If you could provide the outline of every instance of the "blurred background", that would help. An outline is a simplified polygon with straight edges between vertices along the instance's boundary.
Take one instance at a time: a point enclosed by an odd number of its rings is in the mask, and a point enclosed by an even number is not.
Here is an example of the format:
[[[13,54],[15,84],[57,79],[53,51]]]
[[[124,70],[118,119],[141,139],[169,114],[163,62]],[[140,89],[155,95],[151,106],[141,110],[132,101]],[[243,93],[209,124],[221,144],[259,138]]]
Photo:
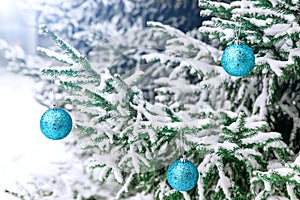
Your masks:
[[[8,189],[22,188],[22,185],[28,180],[30,180],[30,175],[39,173],[46,174],[51,167],[50,162],[61,162],[66,160],[66,152],[64,148],[64,144],[60,142],[55,142],[48,140],[40,133],[39,126],[39,119],[46,108],[38,103],[33,97],[34,93],[33,91],[34,81],[30,78],[11,71],[7,69],[7,60],[0,57],[0,86],[1,96],[0,101],[1,107],[0,118],[1,124],[0,131],[2,138],[0,141],[0,199],[6,200],[13,199],[18,199],[11,195],[4,192]],[[6,41],[17,48],[22,47],[27,54],[32,55],[36,54],[37,39],[36,14],[27,10],[22,9],[16,0],[10,0],[1,2],[0,11],[0,38]]]
[[[1,2],[0,13],[0,34],[1,39],[4,39],[10,43],[19,45],[24,48],[26,52],[31,54],[35,54],[36,50],[37,33],[36,22],[36,15],[34,12],[30,12],[25,10],[20,7],[20,3],[16,0],[11,0],[9,1],[5,1]]]

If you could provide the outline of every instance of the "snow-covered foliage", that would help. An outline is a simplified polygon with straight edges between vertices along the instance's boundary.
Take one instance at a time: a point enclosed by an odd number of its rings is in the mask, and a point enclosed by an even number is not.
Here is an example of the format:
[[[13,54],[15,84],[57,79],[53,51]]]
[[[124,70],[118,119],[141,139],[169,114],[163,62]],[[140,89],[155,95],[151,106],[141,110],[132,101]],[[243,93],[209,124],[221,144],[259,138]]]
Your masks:
[[[281,133],[270,131],[266,119],[266,102],[268,90],[265,86],[260,94],[254,93],[255,85],[250,85],[240,79],[244,86],[243,90],[251,90],[247,92],[255,101],[253,106],[237,105],[230,98],[230,85],[240,80],[228,76],[217,63],[220,51],[204,43],[193,38],[174,28],[153,21],[148,24],[154,26],[154,37],[167,36],[166,46],[163,52],[147,53],[141,57],[149,63],[159,63],[155,70],[165,70],[159,77],[154,77],[152,82],[156,84],[154,102],[150,102],[145,99],[139,84],[143,77],[151,76],[138,68],[129,76],[123,77],[118,74],[111,74],[108,68],[97,69],[93,67],[89,61],[47,28],[43,29],[59,47],[67,58],[72,58],[73,62],[67,73],[57,73],[61,86],[73,93],[68,99],[83,112],[90,116],[89,120],[78,119],[76,123],[76,133],[86,136],[81,140],[83,149],[94,153],[90,166],[100,171],[98,178],[102,183],[111,177],[123,185],[115,197],[120,198],[130,191],[151,193],[158,199],[194,198],[205,199],[247,199],[255,197],[256,190],[250,190],[257,186],[257,181],[250,182],[254,170],[258,172],[266,172],[268,163],[277,162],[284,162],[288,155],[287,146],[281,139]],[[180,133],[183,133],[183,149],[189,160],[193,161],[198,167],[200,174],[197,188],[188,193],[181,193],[173,190],[166,184],[165,173],[170,162],[180,157]],[[297,189],[290,187],[290,192],[297,196]],[[48,56],[55,57],[56,53],[45,51]],[[44,74],[52,73],[53,69],[45,69]],[[246,99],[241,93],[239,99]]]
[[[31,175],[31,179],[29,178],[27,182],[18,185],[18,191],[11,191],[7,190],[6,192],[11,194],[23,200],[36,200],[34,199],[52,200],[67,199],[65,200],[78,199],[97,199],[110,200],[116,190],[119,186],[114,183],[109,183],[116,189],[114,190],[104,185],[100,185],[96,180],[92,181],[91,174],[89,170],[85,168],[81,160],[77,157],[75,158],[69,159],[64,162],[58,163],[53,163],[49,166],[47,174],[40,173],[36,173]],[[101,193],[97,192],[101,189]]]
[[[283,199],[288,196],[289,199],[294,200],[299,199],[300,187],[300,167],[299,162],[300,156],[298,156],[295,161],[296,162],[291,163],[287,163],[284,165],[277,164],[277,166],[273,163],[268,166],[268,171],[264,172],[260,171],[254,171],[251,180],[253,187],[252,189],[256,195],[256,199],[263,199],[272,196]],[[261,189],[261,184],[263,186]]]
[[[83,55],[75,42],[75,49],[46,27],[42,27],[43,32],[51,38],[61,51],[40,48],[41,52],[63,64],[56,67],[46,67],[42,70],[43,74],[57,77],[58,85],[70,93],[66,100],[76,107],[75,126],[74,132],[78,135],[80,143],[98,180],[102,183],[113,180],[122,185],[114,196],[118,199],[125,198],[133,194],[148,194],[156,199],[233,199],[300,199],[299,162],[299,93],[299,61],[299,34],[299,3],[293,1],[271,0],[236,1],[232,2],[199,0],[199,5],[204,8],[202,15],[213,16],[210,21],[206,21],[200,31],[219,41],[221,45],[228,45],[238,37],[241,42],[249,45],[254,51],[256,58],[256,67],[247,77],[231,77],[220,66],[221,50],[173,27],[159,22],[148,22],[149,29],[125,34],[123,39],[108,38],[109,48],[103,42],[102,34],[94,37],[88,29],[73,29],[82,36],[70,38],[70,41],[84,42],[99,46],[96,52]],[[199,178],[197,187],[187,192],[179,192],[172,189],[166,181],[166,171],[169,164],[180,157],[183,152],[199,169]],[[290,121],[290,132],[284,132],[285,124],[278,124],[283,115]],[[113,1],[101,1],[104,6],[112,5]],[[83,38],[86,33],[89,40]],[[117,2],[132,2],[121,0]],[[71,13],[71,18],[76,19]]]
[[[296,91],[299,86],[300,37],[299,20],[299,4],[295,1],[236,1],[229,3],[210,1],[205,1],[199,0],[199,6],[206,8],[200,13],[204,16],[213,16],[212,20],[205,22],[199,30],[204,33],[208,34],[210,38],[218,38],[222,44],[227,45],[231,43],[238,37],[239,41],[248,45],[253,49],[256,59],[256,67],[250,75],[228,83],[228,87],[231,91],[233,106],[231,110],[238,112],[243,111],[252,118],[258,120],[266,120],[269,124],[269,130],[280,131],[285,142],[289,143],[294,152],[289,152],[293,155],[299,151],[299,97]],[[255,199],[262,199],[276,197],[295,199],[299,199],[299,168],[290,166],[290,161],[286,160],[286,166],[278,164],[274,168],[270,169],[261,168],[250,173],[252,190]],[[282,145],[275,142],[272,148],[283,147]],[[257,142],[261,142],[263,138],[258,138]],[[270,160],[269,165],[274,162]]]
[[[240,31],[239,41],[248,45],[253,49],[256,59],[256,66],[250,76],[239,79],[229,84],[232,94],[232,99],[238,106],[237,111],[243,110],[250,113],[259,115],[259,117],[268,117],[271,126],[278,131],[282,131],[285,142],[289,143],[292,148],[299,150],[298,144],[300,137],[298,136],[300,130],[299,123],[299,96],[296,91],[299,87],[300,54],[299,3],[296,1],[266,0],[249,1],[245,0],[228,3],[223,3],[212,1],[204,1],[200,0],[199,5],[205,9],[200,13],[204,16],[212,15],[212,20],[205,22],[199,30],[204,33],[208,34],[210,38],[218,38],[222,44],[227,45],[233,42]],[[282,127],[278,126],[279,121],[285,121]],[[290,126],[292,130],[287,130],[285,126]],[[251,89],[254,85],[255,90]]]

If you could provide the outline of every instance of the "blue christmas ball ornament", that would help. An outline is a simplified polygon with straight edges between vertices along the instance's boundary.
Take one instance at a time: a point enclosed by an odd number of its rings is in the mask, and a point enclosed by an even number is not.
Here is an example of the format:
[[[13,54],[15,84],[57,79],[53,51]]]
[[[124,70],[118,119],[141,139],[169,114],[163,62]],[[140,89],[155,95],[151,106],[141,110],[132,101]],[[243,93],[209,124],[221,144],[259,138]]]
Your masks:
[[[187,160],[183,161],[181,160],[177,160],[170,165],[167,171],[167,180],[171,187],[176,190],[181,191],[188,191],[194,188],[197,183],[199,175],[196,166],[191,162]]]
[[[68,112],[60,108],[55,108],[55,107],[47,110],[42,116],[40,120],[40,128],[43,134],[48,138],[54,140],[59,140],[64,138],[69,134],[72,129],[72,119]]]
[[[250,47],[244,44],[230,44],[224,51],[222,55],[221,62],[222,65],[225,71],[229,74],[233,76],[244,76],[248,74],[254,67],[255,63],[255,59],[254,54]]]

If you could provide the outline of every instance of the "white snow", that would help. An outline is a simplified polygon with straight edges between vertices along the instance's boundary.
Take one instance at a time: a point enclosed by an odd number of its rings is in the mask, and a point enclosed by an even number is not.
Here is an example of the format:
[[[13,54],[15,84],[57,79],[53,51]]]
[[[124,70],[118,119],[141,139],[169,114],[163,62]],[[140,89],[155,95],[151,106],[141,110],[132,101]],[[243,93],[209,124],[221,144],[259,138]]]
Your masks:
[[[263,119],[266,114],[267,110],[266,109],[266,103],[268,95],[268,84],[267,79],[264,79],[263,82],[263,88],[261,94],[258,96],[253,105],[253,114],[258,111],[260,113],[258,114],[261,119]]]
[[[230,180],[225,174],[225,173],[222,169],[222,167],[217,164],[216,163],[218,170],[219,178],[216,188],[217,188],[216,192],[220,187],[222,189],[225,195],[228,200],[231,200],[231,196],[230,191],[229,189],[232,184]]]
[[[229,40],[235,37],[235,34],[233,30],[231,29],[224,29],[223,32],[225,35],[224,37],[221,37],[227,40]]]
[[[124,80],[125,83],[129,86],[133,86],[135,83],[136,82],[140,79],[140,77],[144,75],[144,72],[140,71],[136,71],[134,74],[129,77],[125,79]]]
[[[288,198],[279,196],[270,196],[272,197],[267,197],[267,200],[290,200]]]
[[[135,4],[133,2],[126,0],[124,0],[123,3],[124,3],[125,11],[126,12],[128,13],[133,12],[134,8],[135,8]]]
[[[238,100],[242,99],[244,94],[246,85],[244,84],[242,85],[241,86],[238,91],[238,95],[237,96]]]
[[[280,141],[273,141],[275,142],[271,142],[267,144],[264,148],[264,152],[265,151],[270,148],[286,148],[286,144],[284,142]]]
[[[99,175],[98,180],[101,182],[105,181],[107,173],[108,173],[111,168],[107,167],[103,167],[100,172]]]
[[[181,31],[180,30],[168,25],[163,24],[159,22],[152,21],[148,21],[147,24],[149,26],[156,27],[160,27],[165,29],[172,35],[177,35],[178,37],[182,36],[183,37],[186,35]]]
[[[300,166],[300,154],[299,154],[294,163],[296,165]]]
[[[279,169],[274,169],[275,173],[276,172],[281,176],[286,176],[293,173],[293,170],[290,168],[277,168]]]
[[[250,129],[254,129],[264,127],[262,126],[267,126],[267,122],[264,121],[252,122],[248,119],[252,119],[251,118],[247,118],[246,121],[245,127]]]
[[[128,188],[130,183],[133,179],[134,177],[133,178],[134,173],[132,172],[129,176],[125,183],[121,189],[118,193],[116,197],[118,200],[120,198],[123,193],[124,192],[128,192]]]
[[[210,10],[201,10],[200,13],[201,16],[208,16],[212,14],[212,11]]]
[[[276,24],[271,27],[265,30],[264,33],[267,35],[269,35],[277,37],[281,35],[287,34],[286,33],[286,31],[292,26],[289,24]]]
[[[286,185],[288,194],[289,194],[291,200],[297,200],[297,198],[294,192],[294,190],[293,186],[291,186],[288,182]]]
[[[185,200],[191,200],[191,198],[187,192],[180,191],[182,192],[180,193],[182,193]]]
[[[142,59],[144,59],[148,62],[153,62],[157,60],[160,60],[161,63],[166,63],[170,58],[170,57],[164,54],[157,53],[153,53],[151,54],[144,55],[143,54]]]
[[[61,61],[64,62],[71,64],[74,64],[74,61],[70,58],[67,56],[63,54],[52,51],[52,50],[41,47],[37,47],[37,51],[38,51],[50,57],[56,58],[56,59]]]
[[[258,134],[254,135],[251,137],[246,138],[242,139],[241,140],[243,144],[248,145],[246,144],[251,144],[259,142],[261,143],[265,142],[271,138],[278,138],[280,137],[280,133],[274,132],[262,133],[264,132],[259,132]]]
[[[217,150],[221,148],[224,149],[231,151],[232,151],[236,148],[238,148],[238,145],[237,144],[226,141],[225,141],[222,143],[217,144],[215,148],[215,152],[219,151]]]
[[[250,23],[254,24],[254,25],[259,27],[264,26],[265,26],[272,23],[273,19],[272,18],[268,18],[265,20],[261,20],[253,18],[246,18],[245,16],[245,19],[249,20]]]
[[[265,16],[271,16],[269,17],[275,16],[283,19],[289,22],[291,22],[295,20],[295,16],[291,14],[284,14],[271,9],[260,8],[254,7],[251,6],[251,9],[248,9],[246,12],[250,14],[255,14]]]
[[[113,174],[114,172],[114,176],[118,183],[122,184],[124,180],[123,181],[123,177],[121,171],[115,168],[114,167]]]
[[[46,138],[39,130],[39,121],[42,114],[47,108],[43,107],[36,102],[33,97],[33,93],[31,90],[34,83],[29,79],[15,74],[9,73],[2,69],[0,69],[0,86],[1,96],[0,103],[2,107],[1,110],[0,121],[1,123],[0,130],[2,137],[0,141],[0,199],[10,200],[17,199],[3,192],[7,189],[18,192],[16,183],[25,184],[31,174],[48,174],[51,163],[56,162],[63,162],[68,157],[62,141],[53,141]]]

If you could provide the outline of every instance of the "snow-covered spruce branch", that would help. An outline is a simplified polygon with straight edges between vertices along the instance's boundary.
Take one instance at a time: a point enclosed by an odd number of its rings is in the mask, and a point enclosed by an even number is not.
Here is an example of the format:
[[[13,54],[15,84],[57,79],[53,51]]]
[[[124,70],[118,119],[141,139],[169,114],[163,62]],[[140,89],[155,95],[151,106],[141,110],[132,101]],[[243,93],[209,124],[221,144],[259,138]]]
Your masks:
[[[299,195],[300,189],[300,167],[299,163],[300,157],[299,155],[294,162],[281,167],[272,169],[272,168],[265,172],[259,171],[254,171],[253,176],[251,179],[251,186],[253,191],[256,195],[257,200],[264,198],[275,196],[279,196],[283,198],[285,197],[283,188],[285,187],[288,195],[291,200],[296,200]],[[258,185],[263,182],[263,189],[258,189]]]

